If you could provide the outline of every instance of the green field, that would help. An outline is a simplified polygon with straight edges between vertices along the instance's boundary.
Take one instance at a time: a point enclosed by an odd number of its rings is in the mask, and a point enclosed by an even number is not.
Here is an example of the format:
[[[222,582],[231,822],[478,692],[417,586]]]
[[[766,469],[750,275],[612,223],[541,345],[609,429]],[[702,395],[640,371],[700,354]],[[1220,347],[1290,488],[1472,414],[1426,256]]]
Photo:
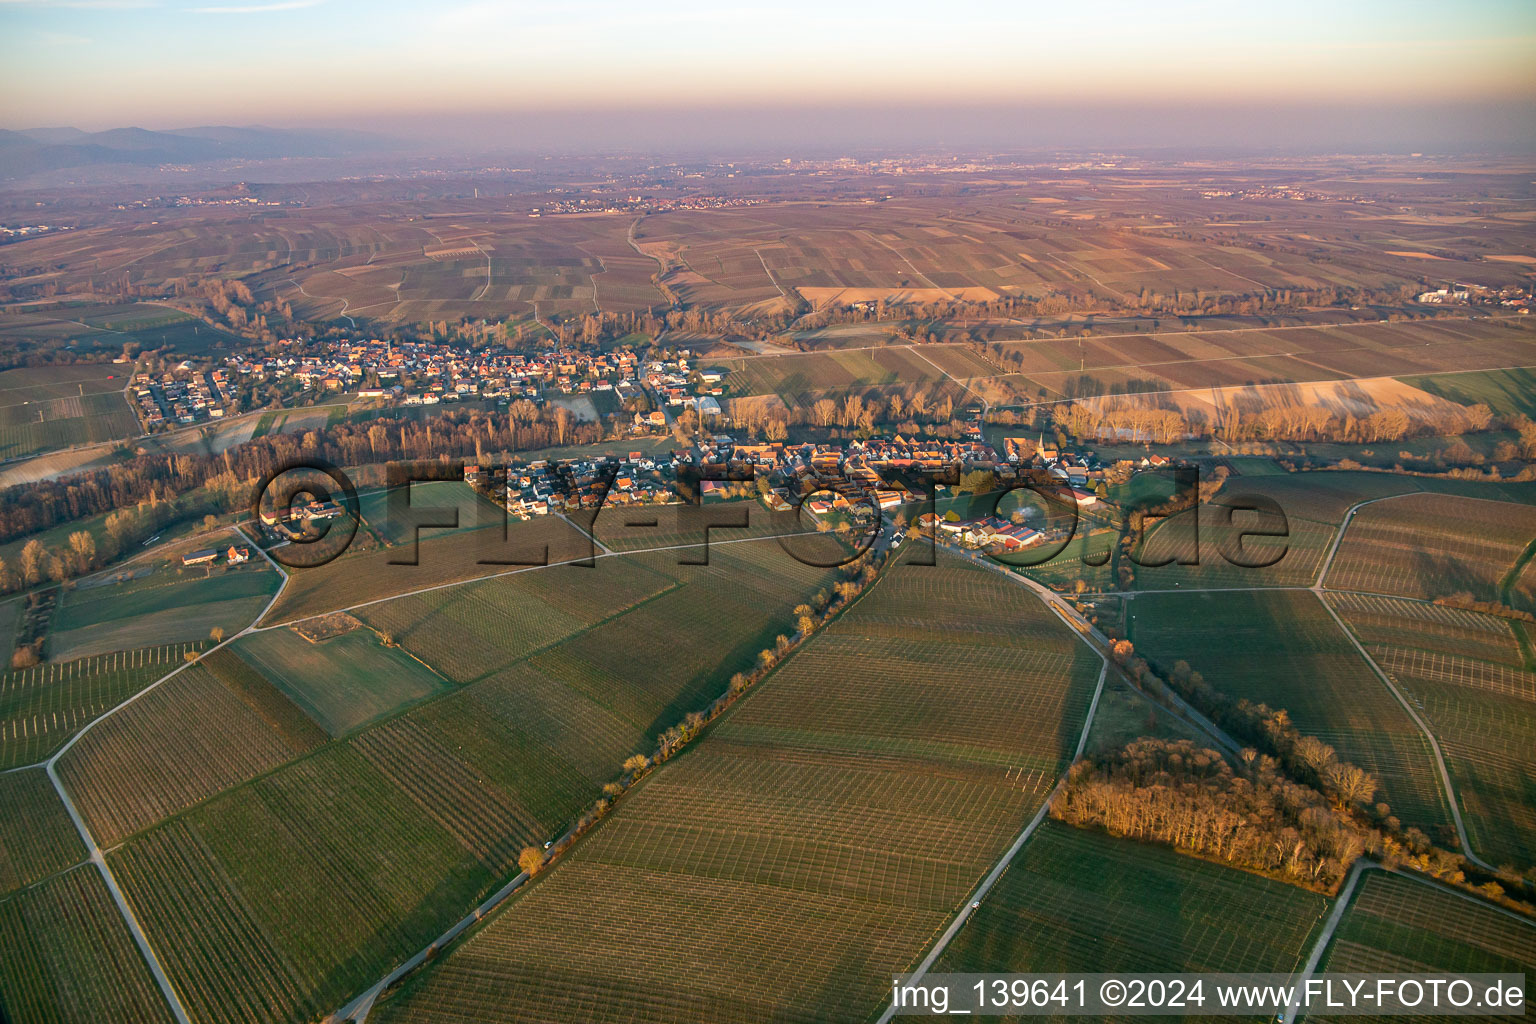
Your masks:
[[[1332,593],[1327,597],[1379,666],[1418,709],[1441,744],[1475,852],[1494,863],[1515,865],[1517,870],[1536,863],[1536,673],[1526,667],[1515,631],[1524,625],[1474,612],[1403,599]]]
[[[1335,747],[1340,757],[1375,775],[1393,812],[1405,823],[1429,830],[1450,821],[1427,739],[1354,648],[1313,593],[1302,591],[1143,594],[1130,603],[1130,636],[1138,650],[1168,670],[1181,658],[1223,694],[1287,710],[1298,729]]]
[[[1403,377],[1399,379],[1426,392],[1467,405],[1486,404],[1496,415],[1522,414],[1536,418],[1536,371],[1525,368],[1438,374]]]
[[[199,644],[171,644],[90,657],[66,662],[52,662],[0,675],[0,768],[40,762],[64,743],[76,730],[182,664],[186,652],[198,650]]]
[[[877,1011],[893,971],[909,966],[1045,796],[1076,744],[1099,663],[1029,591],[997,574],[947,561],[942,567],[898,567],[726,717],[699,745],[657,771],[564,861],[469,940],[374,1011],[381,1021],[581,1020],[860,1020]]]
[[[20,771],[0,773],[0,897],[80,862],[84,857],[85,851],[75,827],[43,769],[39,767]]]
[[[1458,972],[1526,974],[1527,980],[1536,975],[1536,924],[1423,880],[1372,870],[1365,874],[1326,952],[1320,968],[1325,971],[1418,974]],[[1451,1021],[1468,1018],[1419,1016],[1414,1020]],[[1344,1018],[1308,1015],[1309,1020],[1325,1021]]]
[[[250,680],[217,654],[203,662],[186,668],[86,733],[58,762],[59,774],[98,842],[105,847],[240,782],[276,767],[313,747],[322,737],[303,733],[271,709],[282,704],[269,693],[264,699],[251,694]]]
[[[1085,755],[1118,750],[1134,740],[1146,737],[1173,740],[1189,739],[1204,748],[1212,742],[1209,736],[1178,718],[1171,712],[1142,695],[1121,678],[1112,675],[1106,679],[1085,749]]]
[[[1048,819],[1032,837],[935,964],[936,972],[1162,972],[1199,971],[1288,973],[1300,967],[1310,947],[1309,939],[1325,917],[1330,901],[1320,895],[1156,846],[1077,829]]]
[[[414,556],[407,548],[388,548],[344,554],[321,567],[289,569],[289,580],[277,602],[262,622],[266,625],[287,622],[429,588],[508,573],[528,565],[590,558],[594,551],[592,541],[555,516],[531,522],[510,522],[505,542],[500,529],[461,530],[423,540],[414,555],[417,565],[392,564]]]
[[[96,867],[84,865],[0,901],[0,935],[5,935],[5,955],[0,957],[0,1017],[15,1024],[63,1021],[130,1021],[145,1024],[168,1024],[173,1018]]]
[[[437,693],[448,684],[445,679],[398,648],[383,646],[375,632],[362,628],[315,644],[290,629],[277,628],[246,636],[232,645],[239,657],[282,690],[333,737],[346,734],[402,706]]]
[[[502,508],[479,494],[462,481],[436,481],[412,484],[408,491],[410,508],[406,516],[420,515],[426,518],[451,518],[453,509],[458,515],[457,531],[448,531],[438,528],[424,528],[419,532],[422,540],[437,536],[475,528],[483,524],[499,528],[506,515]],[[386,545],[410,544],[417,535],[415,529],[403,518],[392,518],[388,512],[388,489],[365,492],[359,496],[359,510],[366,526]]]
[[[1331,589],[1367,591],[1426,599],[1466,592],[1479,601],[1512,600],[1521,611],[1536,610],[1529,584],[1504,586],[1536,536],[1536,504],[1473,499],[1451,494],[1413,494],[1365,505],[1354,514],[1324,584]]]
[[[0,371],[0,459],[12,459],[62,447],[128,438],[141,432],[138,420],[122,393],[131,372],[131,367],[99,365],[43,366]]]
[[[215,569],[205,577],[201,568],[178,572],[167,567],[124,583],[104,582],[95,586],[65,588],[49,639],[49,652],[54,659],[73,658],[142,646],[150,642],[173,643],[207,639],[215,627],[231,635],[253,622],[278,588],[281,578],[262,561],[227,570]]]
[[[619,773],[625,756],[653,749],[656,733],[723,692],[730,674],[749,667],[776,635],[793,631],[792,607],[831,585],[830,574],[793,563],[771,543],[734,546],[708,567],[677,566],[673,553],[601,559],[593,569],[559,566],[388,601],[362,610],[372,624],[397,631],[395,655],[442,662],[462,685],[322,746],[284,738],[299,709],[250,699],[271,672],[276,694],[284,673],[297,670],[310,688],[323,672],[352,673],[359,660],[346,641],[374,642],[366,627],[313,645],[284,629],[254,634],[237,647],[278,638],[282,657],[245,663],[222,650],[210,658],[210,678],[120,731],[140,736],[139,745],[95,753],[88,773],[65,776],[97,834],[132,837],[109,858],[196,1020],[307,1020],[335,1009],[433,938],[515,873],[519,848],[559,836]],[[189,750],[202,732],[189,726],[194,713],[220,736],[218,752]],[[201,969],[210,954],[230,966],[214,977]],[[169,718],[174,722],[163,733],[150,723]]]
[[[570,636],[600,620],[680,585],[675,578],[636,559],[603,559],[591,567],[560,566],[384,602],[360,610],[361,617],[376,629],[383,630],[448,678],[461,683],[470,682]]]

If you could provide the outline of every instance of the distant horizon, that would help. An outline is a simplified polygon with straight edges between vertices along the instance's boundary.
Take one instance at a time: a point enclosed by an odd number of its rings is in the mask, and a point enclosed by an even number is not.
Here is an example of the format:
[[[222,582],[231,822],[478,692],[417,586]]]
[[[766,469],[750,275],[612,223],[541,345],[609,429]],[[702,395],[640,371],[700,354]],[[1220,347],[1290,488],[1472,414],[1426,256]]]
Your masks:
[[[26,123],[8,116],[0,128],[18,132],[75,129],[89,134],[124,129],[170,132],[217,128],[260,129],[299,133],[354,132],[377,137],[383,150],[404,155],[437,152],[446,146],[459,154],[589,155],[620,152],[690,155],[792,156],[942,150],[963,153],[1099,152],[1152,157],[1234,155],[1296,156],[1394,154],[1521,156],[1536,152],[1536,105],[1512,102],[1499,104],[1387,105],[1348,106],[1313,104],[1257,108],[1228,105],[1158,106],[932,104],[903,107],[810,105],[769,109],[752,106],[578,109],[490,113],[447,112],[426,118],[297,118],[179,120],[161,117],[129,122],[95,119],[72,122]]]
[[[902,0],[824,6],[793,0],[771,9],[723,9],[699,0],[683,0],[640,13],[614,0],[599,0],[576,15],[555,5],[461,2],[428,8],[395,0],[366,4],[337,0],[0,0],[0,85],[6,126],[71,125],[91,130],[123,126],[241,125],[386,127],[425,139],[480,138],[488,128],[530,132],[543,145],[565,145],[589,131],[631,138],[638,128],[696,145],[739,136],[859,144],[973,144],[1136,146],[1154,143],[1345,147],[1457,147],[1504,140],[1517,149],[1536,148],[1536,7],[1521,0],[1476,0],[1451,12],[1426,0],[1369,0],[1345,6],[1306,0],[1278,12],[1185,0],[1155,6],[1088,0],[1071,5],[1019,5],[983,0],[942,10]]]

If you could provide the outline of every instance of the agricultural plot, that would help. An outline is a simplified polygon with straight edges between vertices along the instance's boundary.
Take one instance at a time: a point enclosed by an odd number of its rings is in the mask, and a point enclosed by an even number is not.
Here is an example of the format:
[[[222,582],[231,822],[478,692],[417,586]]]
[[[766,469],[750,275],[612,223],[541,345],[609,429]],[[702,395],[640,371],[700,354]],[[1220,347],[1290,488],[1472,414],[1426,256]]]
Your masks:
[[[1175,852],[1171,849],[1077,829],[1049,819],[1039,828],[935,964],[936,972],[1162,972],[1197,971],[1290,973],[1301,965],[1330,904],[1325,896]]]
[[[86,853],[77,830],[43,769],[38,767],[19,771],[0,773],[0,897],[80,862]]]
[[[658,771],[562,863],[476,935],[373,1012],[383,1021],[582,1020],[859,1020],[877,1011],[892,971],[908,966],[1048,791],[1075,746],[1099,663],[1028,591],[993,573],[948,562],[942,567],[899,567],[762,685],[694,749]],[[705,966],[696,950],[712,950]]]
[[[1536,354],[1536,340],[1527,326],[1503,321],[1442,323],[1358,323],[1306,328],[1266,328],[1000,343],[990,353],[1005,377],[993,381],[1000,401],[1031,401],[1044,395],[1070,397],[1179,391],[1181,399],[1202,403],[1206,394],[1181,394],[1222,389],[1223,402],[1251,408],[1295,402],[1294,385],[1366,377],[1398,376],[1411,386],[1427,371],[1489,368],[1493,373],[1504,373],[1501,367],[1528,365]]]
[[[1515,668],[1524,667],[1514,621],[1465,609],[1399,598],[1355,593],[1328,594],[1328,600],[1366,647],[1374,652],[1378,648],[1418,648],[1441,655],[1470,659]]]
[[[1230,696],[1288,711],[1297,728],[1333,746],[1340,756],[1376,776],[1384,799],[1403,822],[1429,831],[1450,821],[1427,739],[1341,631],[1315,595],[1305,591],[1274,591],[1141,595],[1130,603],[1128,627],[1137,649],[1167,669],[1183,659],[1211,685]]]
[[[372,630],[360,629],[316,643],[306,639],[290,628],[276,628],[242,637],[231,646],[234,652],[261,675],[271,681],[333,737],[343,735],[393,711],[401,706],[430,696],[445,687],[448,682],[429,667],[395,647],[386,647]]]
[[[1536,974],[1536,925],[1462,895],[1421,880],[1378,871],[1366,872],[1320,966],[1328,972],[1355,972],[1416,974],[1460,972]],[[1424,1016],[1423,1020],[1450,1021],[1458,1018]]]
[[[1207,588],[1304,586],[1313,583],[1336,531],[1332,524],[1288,514],[1244,510],[1244,494],[1263,493],[1262,486],[1254,488],[1237,487],[1193,511],[1160,519],[1151,524],[1136,549],[1135,586],[1137,590],[1164,590],[1176,587]]]
[[[281,584],[281,578],[263,561],[201,577],[199,569],[185,576],[165,568],[123,583],[104,581],[96,585],[65,588],[48,643],[53,658],[76,658],[139,647],[152,642],[177,643],[207,639],[215,627],[230,635],[254,621]]]
[[[522,567],[585,559],[594,553],[591,540],[559,518],[547,517],[528,523],[510,522],[504,538],[500,528],[460,530],[446,536],[430,537],[414,548],[410,545],[343,555],[320,567],[289,569],[289,583],[261,624],[270,625],[357,606],[429,588],[509,573]],[[393,564],[414,557],[417,564]]]
[[[147,1024],[168,1024],[173,1018],[96,867],[85,865],[0,901],[0,935],[5,935],[6,955],[0,958],[0,1017],[18,1024],[61,1021],[132,1021]]]
[[[0,459],[13,459],[56,448],[122,439],[141,433],[138,420],[122,394],[127,370],[108,366],[76,365],[30,367],[0,372]]]
[[[186,655],[199,649],[197,644],[172,644],[95,656],[67,662],[51,662],[0,675],[0,768],[39,762],[55,751],[77,730],[183,663]]]
[[[25,605],[23,598],[16,598],[0,603],[0,653],[7,654],[14,650],[17,631]]]
[[[456,513],[458,526],[453,528],[424,528],[419,532],[422,540],[441,535],[446,529],[454,531],[473,529],[483,524],[499,528],[506,516],[505,511],[461,481],[436,481],[412,484],[409,490],[410,509],[420,510],[430,518],[451,519]],[[414,524],[389,515],[387,490],[376,490],[359,495],[359,510],[365,527],[371,531],[386,545],[410,544],[417,535]]]
[[[1129,686],[1124,680],[1114,676],[1108,676],[1095,713],[1085,752],[1087,756],[1121,749],[1134,740],[1146,737],[1170,740],[1189,740],[1202,748],[1212,743],[1209,737]]]
[[[307,1020],[331,1011],[435,937],[514,873],[520,847],[556,837],[597,798],[629,754],[652,750],[656,732],[725,690],[730,673],[748,667],[777,634],[792,632],[792,606],[831,586],[830,574],[799,567],[770,579],[780,562],[763,554],[700,567],[677,566],[664,555],[600,559],[594,569],[557,567],[381,603],[361,611],[375,626],[396,627],[403,650],[424,657],[461,655],[451,671],[467,683],[341,739],[300,758],[199,803],[138,834],[109,857],[196,1020]],[[325,674],[358,671],[359,658],[336,645],[375,633],[355,628],[314,644],[287,630],[265,630],[211,656],[222,683],[256,713],[258,707],[233,683],[233,667],[275,696],[290,672],[308,686]],[[283,715],[266,706],[261,716],[270,733],[308,721],[291,702]],[[252,659],[248,642],[280,638],[279,658]],[[749,574],[757,582],[751,601],[730,596]],[[323,667],[293,654],[323,656]],[[228,966],[209,973],[208,957]],[[418,615],[426,628],[410,631]]]
[[[1448,494],[1409,495],[1363,506],[1352,518],[1324,584],[1331,589],[1368,591],[1425,599],[1465,592],[1480,601],[1498,601],[1504,598],[1504,581],[1516,568],[1517,561],[1536,538],[1536,505],[1477,499]],[[1527,600],[1521,610],[1532,611]]]
[[[521,659],[536,650],[554,644],[603,619],[678,585],[675,580],[632,559],[600,559],[592,567],[560,566],[465,585],[445,591],[395,599],[360,610],[363,618],[449,678],[464,684]]]
[[[490,876],[478,857],[351,744],[336,745],[212,801],[122,847],[109,858],[179,990],[185,991],[196,1020],[267,1021],[317,1018],[380,972],[391,956],[424,945],[443,927],[444,907],[466,908]],[[229,958],[222,969],[209,975],[202,966],[210,951]]]
[[[100,845],[107,846],[229,787],[288,761],[313,746],[321,738],[275,719],[273,708],[283,706],[281,695],[253,693],[252,680],[217,655],[206,662],[190,666],[86,733],[57,763],[60,776]]]
[[[1477,613],[1401,599],[1331,593],[1328,598],[1377,663],[1421,713],[1442,747],[1475,852],[1496,863],[1526,866],[1536,862],[1536,721],[1536,673],[1526,669],[1514,630],[1519,624]]]
[[[1406,383],[1432,394],[1466,405],[1486,404],[1495,414],[1506,416],[1517,413],[1536,417],[1536,371],[1529,369],[1508,369],[1426,375],[1402,378]]]
[[[1110,555],[1117,541],[1117,533],[1106,530],[1077,535],[1056,554],[1040,563],[1020,570],[1026,575],[1058,590],[1072,591],[1080,579],[1087,589],[1097,592],[1106,592],[1115,590],[1115,582]],[[926,539],[917,543],[927,544]]]

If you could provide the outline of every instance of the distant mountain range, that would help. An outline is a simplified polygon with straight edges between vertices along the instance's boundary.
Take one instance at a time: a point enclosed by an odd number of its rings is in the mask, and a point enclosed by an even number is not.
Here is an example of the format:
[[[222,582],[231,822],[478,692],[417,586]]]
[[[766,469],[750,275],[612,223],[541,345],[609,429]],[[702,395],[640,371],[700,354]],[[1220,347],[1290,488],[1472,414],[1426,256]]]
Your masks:
[[[389,148],[389,139],[361,132],[298,132],[259,126],[207,126],[163,131],[153,131],[132,127],[88,133],[72,127],[46,127],[17,131],[0,129],[0,177],[13,179],[75,168],[109,165],[152,167],[167,164],[201,164],[230,159],[276,159],[296,157],[340,157]]]

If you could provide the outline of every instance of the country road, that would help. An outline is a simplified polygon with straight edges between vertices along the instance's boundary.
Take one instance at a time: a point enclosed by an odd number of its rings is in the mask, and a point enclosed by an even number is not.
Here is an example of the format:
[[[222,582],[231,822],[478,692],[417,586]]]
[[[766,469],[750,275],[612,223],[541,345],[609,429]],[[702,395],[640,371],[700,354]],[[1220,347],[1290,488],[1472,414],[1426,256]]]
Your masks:
[[[86,823],[57,772],[57,762],[91,730],[212,653],[244,636],[321,616],[310,616],[271,626],[257,626],[281,598],[290,578],[286,571],[238,525],[233,528],[281,575],[280,586],[250,624],[197,656],[180,665],[81,727],[42,766],[81,838],[87,852],[87,861],[96,865],[132,937],[178,1024],[191,1024],[184,1005]],[[586,562],[594,558],[621,557],[718,545],[759,542],[815,535],[813,530],[798,533],[660,546],[629,551],[611,551],[606,548],[599,554],[440,584],[353,605],[340,611],[349,611],[390,600],[541,569]],[[352,1012],[362,1011],[358,1021],[364,1020],[373,1001],[395,975],[391,973],[348,1005]],[[479,913],[503,899],[521,883],[519,875],[478,908]],[[474,912],[437,940],[439,944],[454,937],[474,922]],[[427,955],[431,947],[396,969],[403,974]],[[346,1019],[340,1011],[330,1019]],[[38,766],[18,766],[17,770]]]
[[[97,725],[163,684],[191,665],[250,631],[248,626],[240,632],[222,641],[190,662],[186,662],[83,726],[44,763],[46,773],[87,849],[89,861],[96,865],[128,929],[166,1000],[178,1024],[190,1024],[188,1014],[135,914],[129,905],[105,857],[57,772],[57,762],[83,737]],[[287,584],[288,576],[259,546],[250,542],[279,573],[282,578],[279,587],[257,618],[265,614],[278,600]],[[235,531],[250,540],[244,531],[236,526]]]
[[[1037,811],[978,886],[966,899],[962,908],[911,973],[914,982],[927,972],[970,918],[978,903],[990,892],[1009,865],[1047,816],[1051,801],[1066,781],[1062,775]],[[1081,757],[1090,734],[1110,663],[1101,653],[1101,667],[1077,745],[1069,765]],[[894,1014],[894,1006],[887,1008],[876,1024],[886,1024]]]

